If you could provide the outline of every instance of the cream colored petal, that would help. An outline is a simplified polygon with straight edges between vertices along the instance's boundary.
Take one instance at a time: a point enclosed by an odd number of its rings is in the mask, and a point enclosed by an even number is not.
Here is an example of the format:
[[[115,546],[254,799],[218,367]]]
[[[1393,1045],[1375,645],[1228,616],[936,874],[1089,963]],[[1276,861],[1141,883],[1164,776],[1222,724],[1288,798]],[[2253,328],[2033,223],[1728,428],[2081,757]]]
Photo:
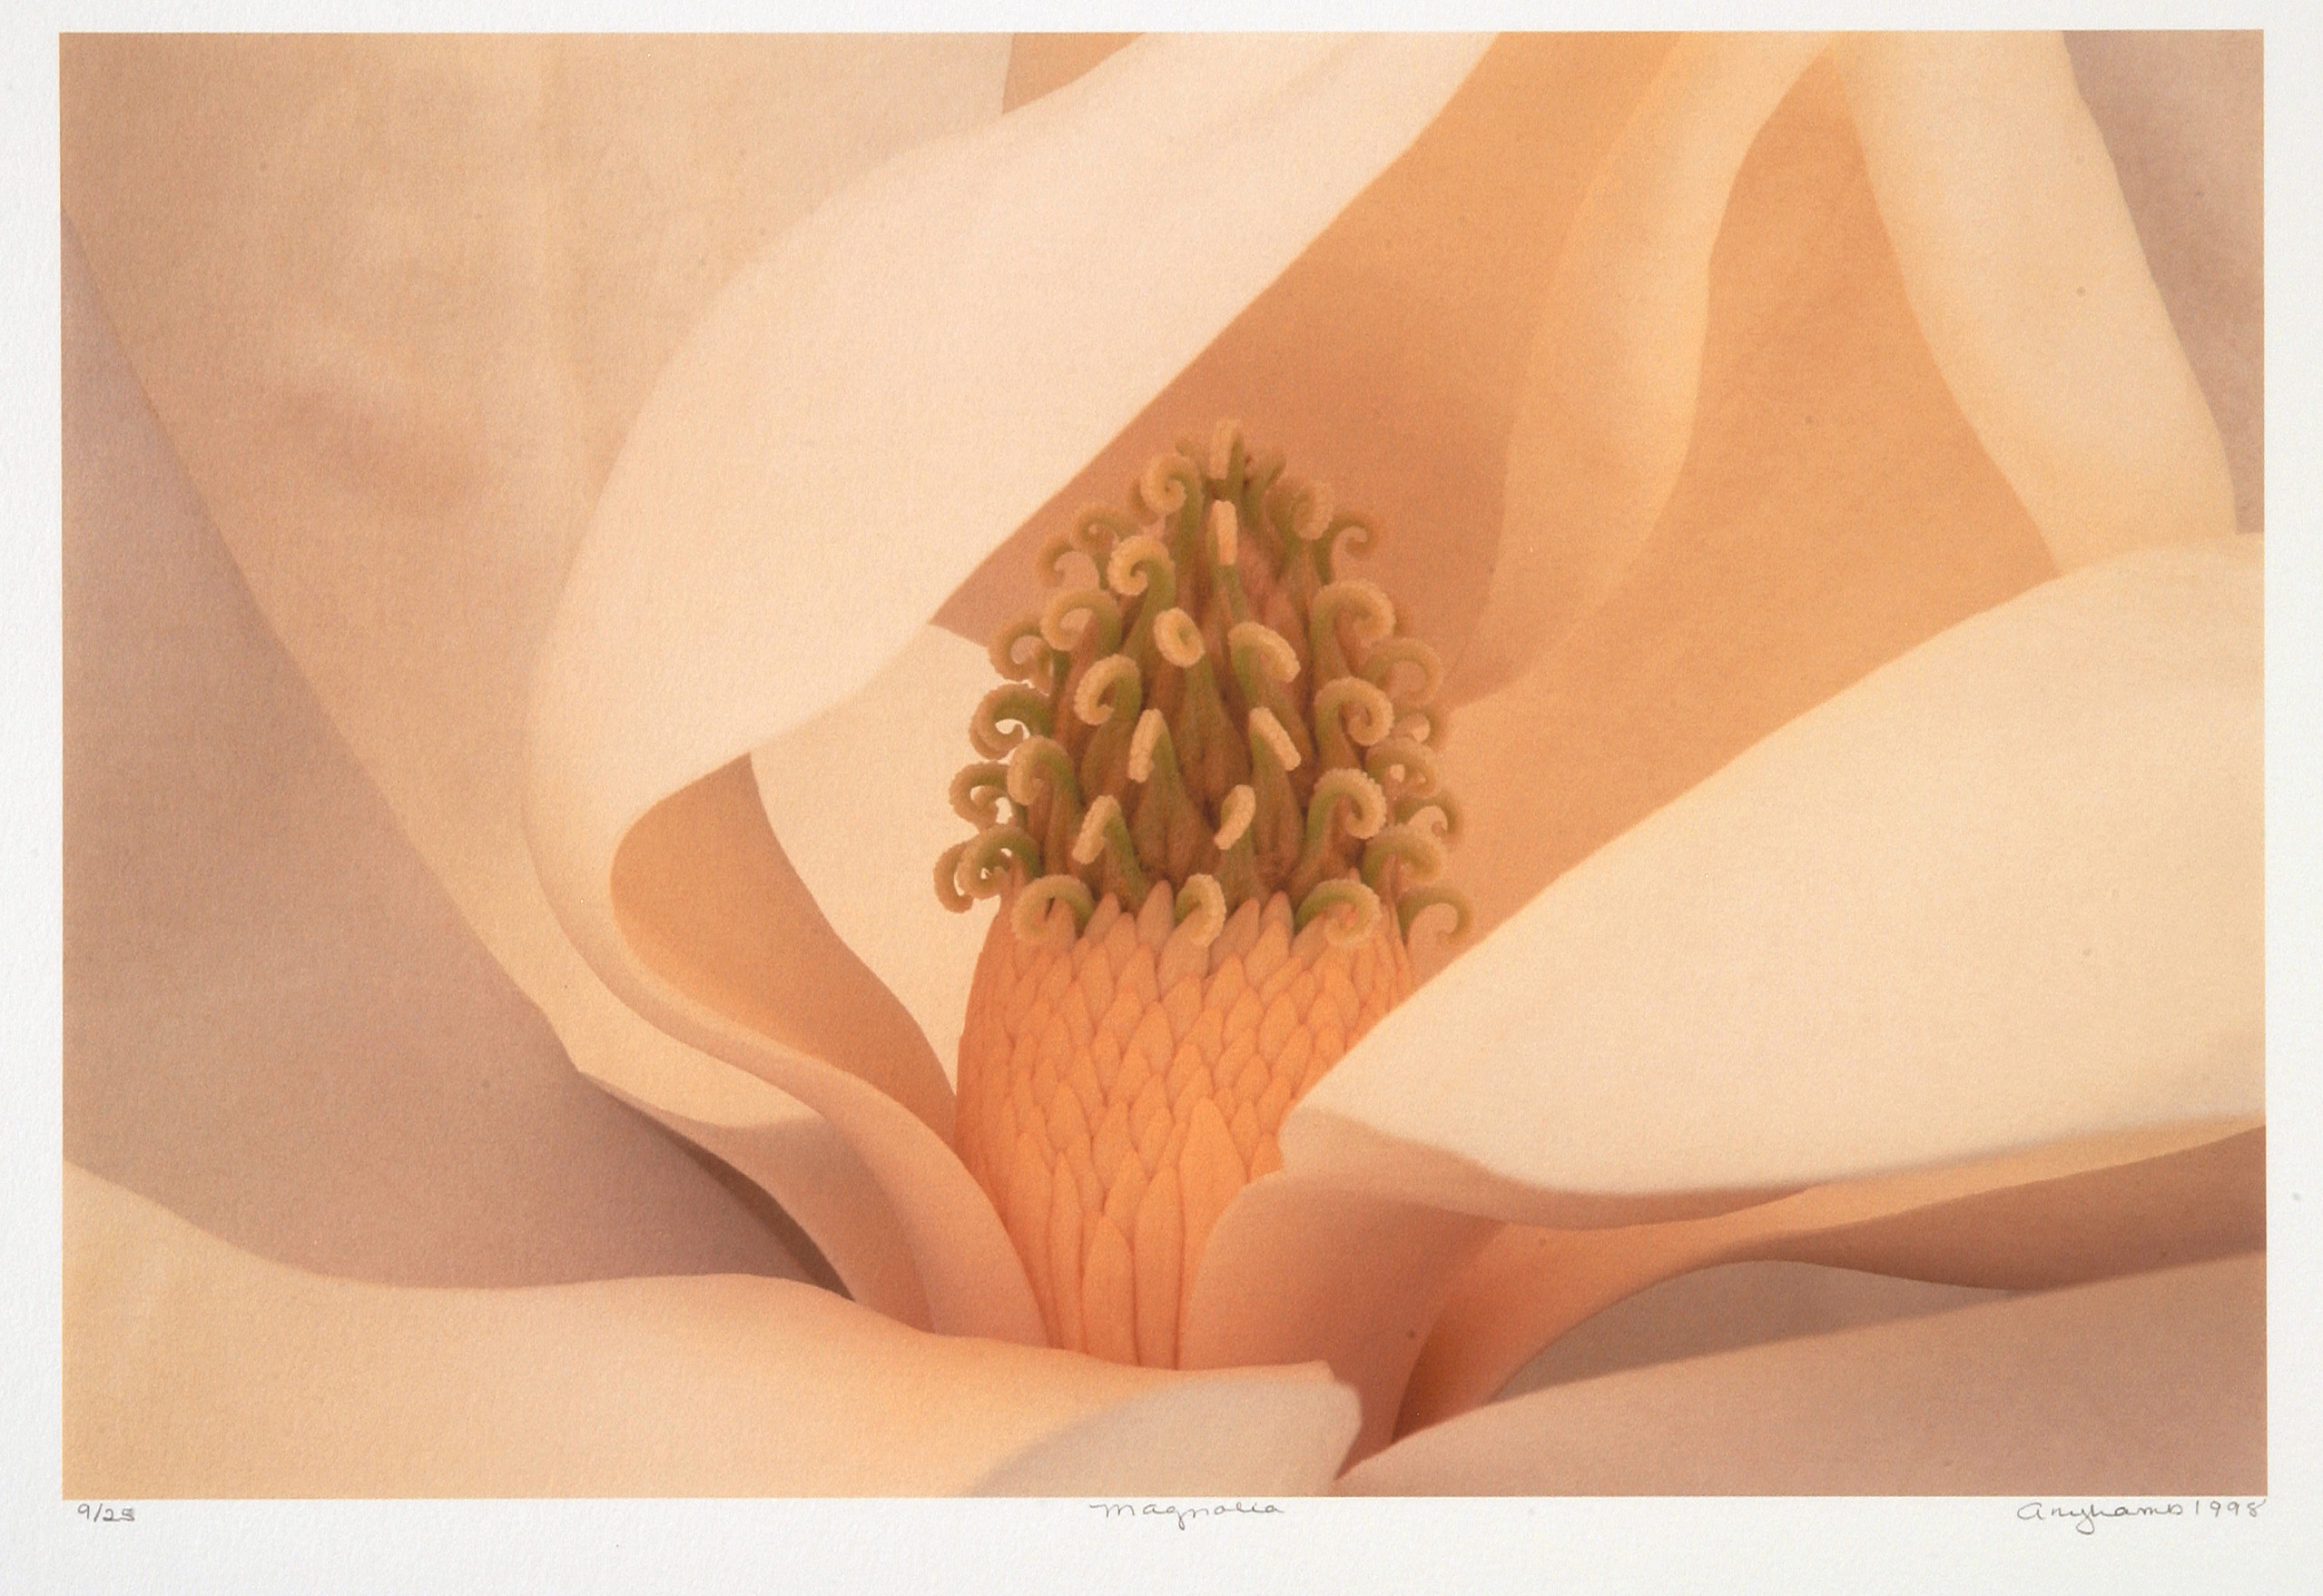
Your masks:
[[[1187,1308],[1179,1366],[1207,1369],[1323,1360],[1361,1398],[1363,1422],[1353,1455],[1374,1452],[1390,1438],[1407,1377],[1451,1282],[1497,1227],[1493,1223],[1279,1174],[1255,1181],[1236,1195],[1209,1236]]]
[[[1595,1230],[1506,1227],[1452,1285],[1408,1384],[1398,1432],[1419,1430],[1485,1402],[1540,1350],[1612,1304],[1668,1278],[1721,1263],[1773,1259],[1814,1262],[1968,1286],[2024,1289],[2076,1283],[2259,1249],[2265,1245],[2264,1131],[2248,1119],[2097,1138],[1944,1167],[1823,1187],[1711,1217]]]
[[[1353,1493],[1942,1494],[2118,1497],[2262,1494],[2267,1491],[2265,1261],[2248,1256],[1580,1381],[1487,1407],[1412,1437],[1349,1472],[1340,1488]]]
[[[326,1273],[396,1285],[517,1286],[644,1274],[797,1272],[776,1236],[664,1138],[576,1077],[566,1049],[473,933],[330,724],[263,617],[161,432],[95,297],[68,222],[62,271],[64,1153],[262,1256]]]
[[[992,911],[989,902],[959,916],[937,911],[930,876],[936,858],[970,832],[947,799],[951,777],[975,756],[965,736],[970,717],[996,680],[986,650],[938,628],[925,628],[860,693],[753,752],[752,767],[768,819],[797,872],[834,930],[910,1012],[948,1075],[955,1069],[970,981]]]
[[[2263,970],[2259,546],[2223,540],[2131,556],[2063,577],[1954,628],[1792,724],[1577,868],[1384,1020],[1285,1121],[1287,1167],[1404,1197],[1536,1223],[1615,1223],[1679,1194],[1696,1204],[2123,1131],[2256,1113],[2260,1108]]]
[[[1046,596],[1030,575],[1035,552],[1090,500],[1115,502],[1152,456],[1228,417],[1242,420],[1254,441],[1284,449],[1294,469],[1331,483],[1340,504],[1374,516],[1383,537],[1360,567],[1393,594],[1400,617],[1454,660],[1475,621],[1500,537],[1510,435],[1544,285],[1595,172],[1673,45],[1668,35],[1634,33],[1501,34],[1422,134],[1260,293],[947,601],[940,620],[976,642]]]
[[[1006,42],[923,38],[574,40],[82,37],[66,42],[61,64],[63,190],[111,313],[173,446],[266,615],[401,826],[485,944],[545,1014],[577,1067],[635,1102],[754,1095],[738,1124],[815,1141],[807,1110],[657,1032],[613,996],[569,945],[541,892],[520,827],[520,746],[527,676],[589,505],[657,369],[729,273],[844,181],[901,148],[995,115]],[[802,1185],[752,1161],[852,1287],[886,1302],[902,1244],[879,1202],[824,1201],[832,1165]]]
[[[1036,1339],[1038,1315],[997,1218],[938,1138],[949,1128],[949,1089],[902,1011],[844,980],[851,961],[770,832],[743,753],[855,692],[901,650],[952,586],[1228,320],[1432,115],[1482,48],[1475,40],[1147,40],[1010,118],[894,163],[802,222],[730,287],[664,371],[606,486],[536,678],[528,816],[544,884],[567,931],[608,986],[673,1034],[775,1082],[833,1119],[896,1198],[940,1327]],[[1210,180],[1255,164],[1285,180],[1245,187]]]
[[[235,1496],[941,1494],[1004,1482],[1076,1493],[1175,1491],[1194,1478],[1235,1482],[1208,1489],[1317,1490],[1328,1483],[1353,1425],[1352,1398],[1312,1370],[1202,1378],[1120,1367],[1067,1354],[924,1335],[813,1287],[743,1276],[639,1279],[517,1290],[422,1290],[364,1286],[294,1270],[241,1253],[106,1181],[67,1168],[64,1278],[65,1488],[91,1496]],[[1089,1451],[1090,1437],[1172,1435],[1150,1461]]]
[[[2103,141],[2082,100],[2062,41],[2051,34],[1868,34],[1849,39],[1837,54],[1875,193],[1919,323],[1962,410],[2067,569],[2151,544],[2232,532],[2235,502],[2223,445],[2150,271]]]
[[[1825,58],[1809,66],[1749,147],[1717,232],[1690,445],[1659,522],[1617,588],[1552,642],[1540,641],[1524,675],[1455,712],[1442,764],[1464,807],[1466,836],[1451,867],[1486,931],[1531,901],[1551,881],[1780,727],[1915,645],[2055,574],[2039,534],[1959,413],[1915,324],[1870,195],[1837,73]]]
[[[1673,50],[1598,172],[1548,284],[1510,440],[1502,536],[1486,610],[1462,665],[1459,689],[1473,694],[1513,675],[1570,623],[1604,600],[1656,526],[1678,478],[1693,431],[1709,300],[1711,258],[1735,180],[1756,135],[1826,39],[1818,34],[1687,37]]]

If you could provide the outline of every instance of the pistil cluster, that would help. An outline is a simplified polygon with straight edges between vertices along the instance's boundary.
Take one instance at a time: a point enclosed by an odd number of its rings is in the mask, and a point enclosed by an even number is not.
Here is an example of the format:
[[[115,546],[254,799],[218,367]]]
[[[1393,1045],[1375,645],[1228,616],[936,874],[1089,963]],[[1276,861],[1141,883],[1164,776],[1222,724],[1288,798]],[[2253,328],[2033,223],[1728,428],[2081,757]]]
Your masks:
[[[1279,452],[1250,453],[1235,423],[1220,422],[1205,449],[1189,440],[1146,467],[1125,508],[1092,504],[1040,551],[1039,574],[1057,592],[1042,609],[1005,626],[991,642],[992,664],[1008,681],[984,697],[969,729],[979,754],[951,783],[953,808],[980,830],[938,862],[937,893],[953,910],[1009,891],[1019,934],[1034,935],[1057,903],[1083,928],[1104,896],[1135,914],[1157,882],[1171,884],[1178,921],[1198,916],[1213,934],[1243,902],[1286,894],[1297,930],[1322,916],[1332,941],[1354,945],[1387,913],[1403,936],[1429,906],[1446,905],[1465,930],[1465,901],[1435,882],[1458,829],[1458,807],[1438,779],[1442,663],[1428,644],[1403,634],[1393,601],[1374,582],[1340,573],[1342,557],[1373,548],[1379,533],[1366,516],[1335,508],[1328,487],[1285,473]]]
[[[978,965],[960,1045],[956,1148],[1003,1217],[1055,1345],[1120,1361],[1172,1367],[1185,1355],[1193,1286],[1214,1228],[1243,1186],[1282,1167],[1276,1134],[1285,1113],[1413,984],[1406,942],[1418,915],[1441,905],[1463,933],[1467,904],[1437,882],[1459,813],[1437,776],[1442,664],[1427,645],[1403,634],[1387,594],[1337,566],[1378,536],[1365,517],[1335,509],[1325,487],[1285,474],[1280,455],[1251,455],[1235,424],[1220,423],[1206,448],[1185,442],[1142,472],[1125,507],[1088,507],[1038,557],[1052,598],[999,631],[991,652],[1005,682],[984,698],[970,724],[979,754],[952,783],[953,806],[979,830],[938,862],[936,890],[950,908],[1004,899]]]

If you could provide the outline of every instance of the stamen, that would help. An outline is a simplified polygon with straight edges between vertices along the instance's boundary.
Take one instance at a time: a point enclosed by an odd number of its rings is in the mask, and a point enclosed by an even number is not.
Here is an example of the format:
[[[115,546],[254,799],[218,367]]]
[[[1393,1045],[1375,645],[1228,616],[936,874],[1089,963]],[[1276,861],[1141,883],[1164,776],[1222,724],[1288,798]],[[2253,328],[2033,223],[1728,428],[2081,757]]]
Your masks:
[[[1045,783],[1051,793],[1067,797],[1078,806],[1079,795],[1071,758],[1062,744],[1047,736],[1034,736],[1018,745],[1009,761],[1007,784],[1009,797],[1019,805],[1029,809],[1039,799],[1039,784]]]
[[[1334,911],[1325,926],[1325,939],[1335,947],[1357,945],[1371,936],[1382,911],[1378,895],[1359,881],[1339,880],[1319,883],[1304,896],[1294,916],[1294,927],[1302,931],[1319,914]]]
[[[1113,549],[1106,566],[1106,579],[1114,591],[1132,597],[1146,593],[1149,579],[1158,579],[1167,590],[1174,590],[1175,566],[1163,542],[1150,534],[1142,533],[1123,541]]]
[[[1028,735],[1047,735],[1052,732],[1048,704],[1038,693],[1025,684],[1009,683],[990,690],[980,702],[970,724],[970,741],[979,752],[995,759],[1006,754]],[[1004,722],[1019,728],[1012,732],[1001,730]]]
[[[1075,695],[1074,709],[1080,721],[1092,726],[1102,725],[1112,716],[1116,707],[1134,707],[1141,695],[1141,683],[1135,662],[1125,655],[1115,655],[1098,661],[1082,677]],[[1107,695],[1117,688],[1124,690],[1114,704],[1107,704]],[[1120,698],[1128,702],[1121,705]]]
[[[1035,557],[1036,575],[1044,586],[1058,586],[1064,581],[1062,562],[1068,557],[1088,555],[1072,531],[1058,531],[1045,539]],[[1098,573],[1093,569],[1093,577]]]
[[[987,829],[969,843],[958,865],[957,884],[972,897],[979,899],[997,895],[1011,880],[1030,876],[1040,868],[1040,848],[1030,834],[1019,826],[1005,824]]]
[[[1341,676],[1325,683],[1314,695],[1314,710],[1323,763],[1329,767],[1352,767],[1358,764],[1355,745],[1368,746],[1383,740],[1393,729],[1394,708],[1385,694],[1361,677]],[[1344,711],[1353,710],[1352,724],[1345,718]]]
[[[1031,882],[1018,894],[1011,913],[1012,930],[1024,941],[1042,941],[1050,919],[1049,905],[1063,902],[1070,912],[1076,931],[1087,925],[1094,910],[1094,898],[1086,885],[1069,875],[1046,875]]]
[[[1442,687],[1445,670],[1438,652],[1419,638],[1392,636],[1380,639],[1367,655],[1360,675],[1386,692],[1401,711],[1415,710],[1429,704]],[[1399,692],[1392,680],[1399,667],[1419,673],[1420,681],[1416,690]]]
[[[965,912],[973,907],[975,900],[958,885],[960,870],[973,839],[952,845],[940,856],[934,870],[934,882],[939,900],[948,911],[957,913]]]
[[[1298,676],[1300,666],[1296,653],[1286,639],[1261,622],[1250,621],[1237,624],[1228,631],[1228,645],[1238,675],[1242,673],[1245,656],[1253,657],[1265,667],[1267,675],[1275,682],[1287,683]]]
[[[1181,669],[1190,669],[1204,657],[1205,648],[1199,627],[1185,610],[1174,607],[1164,611],[1156,617],[1154,632],[1156,645],[1166,661]]]
[[[1343,621],[1351,625],[1359,642],[1372,645],[1393,635],[1395,622],[1394,606],[1383,589],[1367,579],[1358,578],[1330,583],[1315,593],[1310,612],[1310,642],[1316,665],[1316,681],[1350,674],[1339,632]]]
[[[1206,946],[1216,939],[1225,923],[1226,913],[1224,892],[1215,876],[1205,873],[1191,874],[1176,898],[1175,914],[1181,930],[1186,930],[1197,945]]]
[[[1364,882],[1377,891],[1383,891],[1383,877],[1391,862],[1402,866],[1407,879],[1416,883],[1431,881],[1442,872],[1445,857],[1443,844],[1436,835],[1402,824],[1382,830],[1365,847],[1361,872]]]
[[[1273,754],[1278,764],[1285,772],[1297,768],[1300,763],[1299,752],[1280,723],[1270,710],[1261,707],[1252,711],[1248,722],[1248,729],[1254,746],[1262,741]]]
[[[1090,805],[1072,850],[1074,861],[1084,865],[1097,864],[1101,855],[1106,859],[1108,874],[1125,905],[1142,902],[1148,890],[1119,801],[1109,793],[1098,798]]]
[[[1140,495],[1149,512],[1158,517],[1168,517],[1181,510],[1188,500],[1189,494],[1199,493],[1201,487],[1197,468],[1182,455],[1172,453],[1157,456],[1147,466],[1139,480]]]
[[[1408,794],[1398,799],[1394,807],[1398,822],[1418,823],[1421,816],[1434,815],[1434,833],[1446,842],[1456,842],[1462,833],[1461,813],[1455,801],[1448,791]]]
[[[1334,811],[1343,806],[1347,812],[1343,820],[1348,835],[1361,840],[1374,836],[1385,823],[1388,812],[1387,799],[1378,783],[1363,773],[1351,769],[1338,769],[1324,773],[1317,781],[1310,804],[1306,832],[1310,848],[1322,842]]]
[[[1255,791],[1249,784],[1235,786],[1229,792],[1222,805],[1221,824],[1213,840],[1221,852],[1232,848],[1247,832],[1255,815],[1256,804]]]
[[[1472,911],[1464,894],[1452,888],[1431,886],[1404,893],[1398,903],[1399,928],[1408,942],[1418,917],[1431,907],[1449,907],[1454,913],[1456,921],[1445,936],[1446,941],[1458,941],[1468,936],[1472,921]]]
[[[1053,654],[1042,635],[1044,619],[1038,615],[1020,616],[996,631],[987,655],[999,675],[1029,683],[1051,671]],[[1033,645],[1028,657],[1019,657],[1019,645],[1029,642]]]
[[[1213,541],[1216,563],[1220,566],[1232,567],[1237,564],[1239,547],[1239,518],[1232,502],[1221,499],[1213,503],[1208,513],[1208,529]]]
[[[1365,769],[1384,786],[1393,787],[1397,798],[1409,794],[1432,794],[1439,789],[1438,770],[1433,755],[1425,745],[1403,736],[1390,736],[1374,746],[1365,759]]]
[[[1061,652],[1073,650],[1091,635],[1090,628],[1094,623],[1098,654],[1108,654],[1119,645],[1122,616],[1116,600],[1099,588],[1073,589],[1055,596],[1045,607],[1040,623],[1041,635],[1051,647]]]
[[[1140,715],[1128,750],[1127,771],[1131,782],[1144,783],[1151,779],[1155,747],[1158,739],[1165,734],[1166,728],[1166,719],[1157,708],[1147,708]]]
[[[957,773],[950,787],[950,799],[956,814],[979,827],[998,823],[999,802],[1007,795],[1008,768],[1000,763],[986,762],[970,764]]]
[[[1235,451],[1241,442],[1241,427],[1237,421],[1223,419],[1214,425],[1208,453],[1208,476],[1224,481],[1230,474]]]
[[[1109,794],[1098,797],[1088,808],[1073,849],[1074,862],[1087,865],[1096,862],[1106,844],[1105,832],[1108,822],[1120,822],[1121,814],[1118,801]]]

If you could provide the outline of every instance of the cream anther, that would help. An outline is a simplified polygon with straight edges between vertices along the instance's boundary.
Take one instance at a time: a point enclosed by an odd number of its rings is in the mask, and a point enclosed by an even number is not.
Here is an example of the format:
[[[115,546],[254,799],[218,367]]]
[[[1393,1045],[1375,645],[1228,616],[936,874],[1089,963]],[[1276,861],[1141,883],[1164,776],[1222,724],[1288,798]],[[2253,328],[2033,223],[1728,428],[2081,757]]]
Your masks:
[[[1262,706],[1251,712],[1248,723],[1249,734],[1266,744],[1284,771],[1296,769],[1301,761],[1299,753],[1286,731],[1270,710]]]
[[[1231,848],[1246,833],[1255,816],[1255,791],[1246,783],[1232,788],[1223,802],[1221,812],[1222,823],[1214,839],[1215,845],[1222,851]]]
[[[1105,849],[1107,831],[1111,825],[1123,823],[1118,800],[1107,793],[1099,797],[1089,806],[1073,847],[1073,856],[1076,862],[1085,864],[1094,863]]]
[[[1127,773],[1131,781],[1141,783],[1150,780],[1156,746],[1166,726],[1165,718],[1157,708],[1147,708],[1141,714],[1133,734],[1127,757]]]
[[[1161,613],[1155,620],[1153,635],[1157,648],[1168,663],[1181,669],[1190,669],[1204,657],[1205,650],[1199,627],[1185,609],[1174,607]]]
[[[1231,502],[1221,499],[1213,502],[1208,514],[1208,527],[1213,542],[1216,565],[1233,567],[1237,563],[1239,522],[1237,512]]]
[[[1229,649],[1238,655],[1246,650],[1255,653],[1265,669],[1267,675],[1276,682],[1286,683],[1297,677],[1300,666],[1296,654],[1287,640],[1265,624],[1254,620],[1235,624],[1228,632]]]
[[[1108,655],[1088,668],[1076,689],[1074,705],[1076,714],[1083,723],[1092,725],[1103,724],[1110,716],[1111,711],[1105,700],[1125,678],[1137,678],[1137,665],[1127,655]]]

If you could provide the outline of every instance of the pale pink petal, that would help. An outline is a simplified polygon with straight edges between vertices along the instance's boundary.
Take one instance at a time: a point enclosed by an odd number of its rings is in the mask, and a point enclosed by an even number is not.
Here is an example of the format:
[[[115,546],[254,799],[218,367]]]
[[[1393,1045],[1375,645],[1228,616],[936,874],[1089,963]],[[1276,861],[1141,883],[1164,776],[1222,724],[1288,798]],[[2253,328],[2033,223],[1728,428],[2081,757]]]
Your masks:
[[[515,1286],[650,1273],[796,1271],[773,1236],[666,1138],[578,1079],[556,1037],[466,923],[328,720],[263,617],[161,433],[96,301],[67,222],[62,275],[63,1132],[64,1155],[253,1252],[321,1272],[397,1285]]]
[[[1187,1307],[1179,1365],[1204,1369],[1321,1360],[1362,1399],[1363,1423],[1354,1455],[1373,1452],[1392,1436],[1403,1386],[1450,1285],[1498,1227],[1490,1221],[1282,1175],[1255,1180],[1235,1196],[1208,1237]]]
[[[2222,442],[2155,285],[2103,141],[2082,102],[2062,40],[2050,34],[1871,34],[1850,38],[1837,54],[1872,183],[1917,320],[1962,409],[2066,570],[2145,545],[2232,532],[2235,500]]]
[[[1978,1286],[2027,1288],[2075,1283],[2257,1249],[2265,1246],[2264,1132],[2248,1120],[2177,1126],[1823,1187],[1710,1217],[1598,1230],[1555,1230],[1512,1225],[1494,1237],[1452,1286],[1412,1375],[1398,1428],[1409,1433],[1484,1403],[1543,1347],[1613,1303],[1684,1272],[1742,1259],[1786,1259],[1828,1264]]]
[[[1927,1316],[1609,1374],[1489,1406],[1409,1438],[1349,1472],[1340,1488],[1354,1493],[1956,1494],[2144,1496],[2263,1493],[2267,1488],[2264,1262],[2244,1256],[1957,1309]]]
[[[729,288],[665,370],[608,482],[540,665],[533,707],[530,823],[544,884],[573,940],[609,987],[674,1035],[775,1082],[834,1120],[899,1206],[939,1327],[1036,1338],[1038,1316],[998,1219],[945,1148],[950,1093],[916,1030],[846,953],[773,837],[743,754],[858,690],[902,648],[954,584],[1228,320],[1432,115],[1482,48],[1471,39],[1259,41],[1147,40],[1005,121],[894,163],[794,229]],[[1208,181],[1255,165],[1286,176],[1261,186]],[[1134,309],[1137,336],[1109,340]]]
[[[393,40],[141,36],[70,40],[62,60],[63,191],[107,302],[171,441],[279,635],[410,839],[484,943],[543,1011],[578,1068],[634,1100],[732,1096],[732,1067],[675,1046],[614,997],[570,946],[540,892],[519,819],[521,726],[529,671],[591,500],[655,371],[730,272],[843,182],[904,146],[988,119],[997,112],[1005,43],[930,39]],[[875,1205],[828,1208],[758,1167],[851,1284],[891,1276],[901,1238]],[[758,1088],[749,1119],[809,1118]]]
[[[1515,674],[1574,618],[1601,603],[1657,525],[1678,478],[1693,431],[1709,302],[1711,257],[1735,180],[1758,131],[1826,41],[1819,34],[1686,37],[1672,52],[1598,171],[1548,284],[1509,444],[1504,531],[1487,606],[1462,665],[1462,687],[1473,694]]]
[[[68,1167],[66,1179],[64,1478],[67,1491],[93,1496],[234,1496],[940,1494],[1011,1478],[1026,1489],[1152,1493],[1196,1477],[1226,1482],[1211,1489],[1315,1490],[1327,1483],[1353,1424],[1352,1397],[1313,1369],[1203,1377],[1125,1368],[1068,1354],[925,1335],[812,1286],[746,1276],[639,1279],[517,1290],[417,1289],[366,1286],[305,1273],[241,1253],[111,1184]],[[1151,1459],[1090,1453],[1088,1437],[1176,1433]]]
[[[1649,1216],[1670,1198],[1731,1207],[1746,1196],[2153,1127],[2257,1113],[2262,1090],[2259,552],[2254,541],[2218,540],[2128,557],[2062,578],[1958,626],[1792,724],[1570,872],[1383,1020],[1285,1121],[1286,1166],[1392,1195],[1529,1222],[1599,1224]]]

